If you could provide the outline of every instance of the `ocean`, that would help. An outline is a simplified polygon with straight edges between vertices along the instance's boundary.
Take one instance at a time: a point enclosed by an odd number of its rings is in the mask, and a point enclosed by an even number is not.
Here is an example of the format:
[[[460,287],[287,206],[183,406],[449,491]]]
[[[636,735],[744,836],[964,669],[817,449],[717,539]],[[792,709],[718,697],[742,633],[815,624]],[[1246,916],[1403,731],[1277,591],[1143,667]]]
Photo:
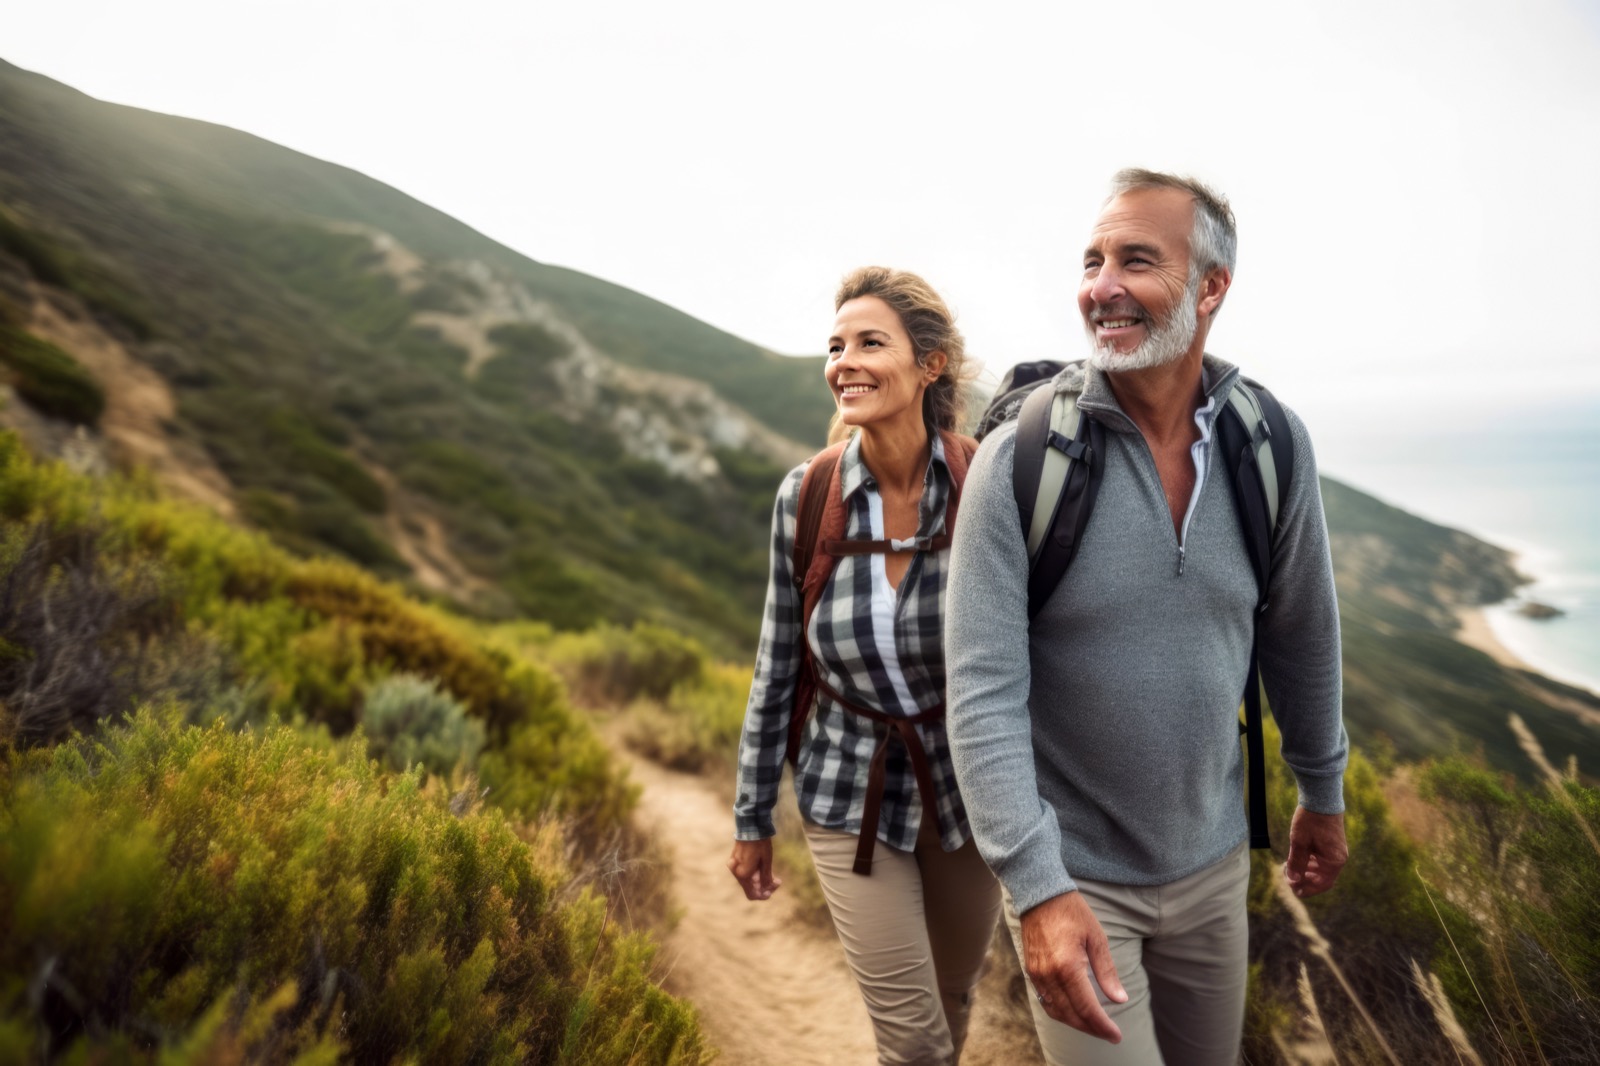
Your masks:
[[[1360,434],[1340,433],[1324,445],[1312,427],[1323,472],[1421,517],[1462,530],[1517,553],[1517,568],[1535,580],[1512,602],[1489,608],[1486,613],[1494,634],[1510,651],[1547,676],[1600,692],[1600,408],[1586,404],[1527,415],[1507,414],[1469,427],[1442,431],[1389,426]],[[1521,600],[1532,600],[1561,609],[1563,616],[1533,621],[1516,612]]]

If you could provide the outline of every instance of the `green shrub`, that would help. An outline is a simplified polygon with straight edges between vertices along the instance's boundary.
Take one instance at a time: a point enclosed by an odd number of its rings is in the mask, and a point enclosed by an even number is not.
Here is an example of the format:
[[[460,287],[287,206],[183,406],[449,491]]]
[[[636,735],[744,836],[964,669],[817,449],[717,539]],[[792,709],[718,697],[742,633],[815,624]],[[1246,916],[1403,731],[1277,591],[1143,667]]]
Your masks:
[[[488,792],[489,801],[526,819],[553,814],[576,821],[580,837],[595,842],[610,828],[619,825],[637,802],[637,788],[628,783],[616,766],[609,751],[587,722],[565,709],[514,728],[507,740],[486,750],[478,760],[478,773]]]
[[[674,686],[664,705],[641,699],[629,708],[628,739],[630,746],[650,759],[676,769],[692,772],[723,772],[731,774],[736,757],[750,685],[749,668],[720,663],[705,665],[700,676]]]
[[[328,560],[313,560],[295,565],[287,583],[287,595],[299,606],[326,620],[347,625],[360,641],[365,659],[389,672],[407,672],[438,678],[448,690],[487,722],[498,736],[522,716],[524,709],[510,692],[504,673],[509,663],[478,647],[445,622],[441,614],[409,599],[399,590],[354,567]]]
[[[448,778],[457,764],[473,765],[485,741],[483,725],[466,717],[465,706],[441,690],[438,682],[407,674],[397,674],[377,682],[366,693],[360,717],[367,738],[369,754],[401,772],[419,764],[432,773]]]
[[[1491,769],[1482,760],[1457,756],[1422,766],[1419,789],[1437,805],[1449,826],[1445,848],[1430,866],[1435,895],[1448,909],[1453,901],[1472,913],[1473,928],[1452,932],[1464,954],[1454,973],[1440,974],[1479,1033],[1493,1033],[1513,1061],[1583,1061],[1593,1052],[1593,1020],[1600,1008],[1600,883],[1600,791],[1568,780],[1539,791],[1517,791],[1510,776]],[[1477,999],[1480,988],[1488,1006]]]
[[[382,775],[360,749],[278,727],[255,734],[188,727],[146,710],[126,728],[12,760],[0,796],[0,1048],[30,1045],[56,1055],[77,1041],[80,1053],[122,1060],[162,1050],[182,1061],[207,1061],[208,1049],[244,1049],[251,1061],[287,1062],[304,1053],[326,1062],[334,1046],[344,1061],[703,1062],[694,1015],[650,981],[651,950],[644,940],[617,934],[602,897],[566,891],[559,835],[552,824],[526,843],[497,810],[452,814],[447,788],[418,774]]]
[[[0,361],[10,370],[13,387],[22,398],[44,414],[85,425],[96,425],[104,411],[106,400],[103,388],[73,357],[54,345],[23,331],[0,325]]]
[[[705,675],[710,657],[701,643],[666,627],[650,623],[638,623],[628,630],[611,625],[601,625],[581,634],[564,634],[551,641],[547,653],[551,662],[560,670],[580,702],[589,705],[624,704],[639,698],[665,700],[679,685],[699,683]]]
[[[482,726],[494,757],[485,774],[493,802],[515,812],[577,819],[583,834],[572,842],[581,851],[599,845],[631,808],[633,794],[588,721],[569,706],[560,682],[551,672],[526,660],[512,640],[492,638],[343,561],[293,559],[259,535],[239,531],[203,509],[154,498],[147,487],[119,477],[92,481],[56,463],[34,462],[11,434],[0,433],[0,520],[53,532],[64,543],[89,543],[93,564],[73,565],[74,580],[51,585],[63,554],[30,565],[28,581],[17,576],[13,604],[27,623],[6,629],[6,604],[0,601],[0,633],[21,657],[7,663],[0,646],[0,669],[36,669],[38,649],[17,633],[40,633],[46,603],[57,619],[83,622],[54,632],[62,678],[93,682],[82,697],[50,704],[81,715],[70,724],[89,730],[99,714],[124,711],[140,699],[172,697],[188,701],[191,720],[265,723],[269,718],[322,724],[338,736],[355,728],[363,693],[389,675],[403,673],[434,680]],[[88,647],[126,651],[133,659],[94,673],[75,655]],[[152,593],[118,609],[112,591],[144,588],[132,578],[157,574]],[[24,710],[0,680],[0,735]],[[38,734],[43,739],[58,737],[67,724],[58,722]],[[59,585],[60,603],[38,592]],[[129,684],[103,683],[127,675]]]

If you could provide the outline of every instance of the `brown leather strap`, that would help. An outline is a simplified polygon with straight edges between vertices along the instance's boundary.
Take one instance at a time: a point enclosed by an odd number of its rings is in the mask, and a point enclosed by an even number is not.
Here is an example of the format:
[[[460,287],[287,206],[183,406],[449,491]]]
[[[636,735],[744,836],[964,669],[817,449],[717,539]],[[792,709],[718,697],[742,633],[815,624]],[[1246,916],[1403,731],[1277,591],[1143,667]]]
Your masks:
[[[863,808],[863,818],[853,871],[860,876],[870,876],[886,782],[886,763],[891,739],[898,738],[907,749],[923,804],[924,816],[933,818],[942,838],[937,794],[924,747],[915,727],[919,723],[942,720],[945,710],[943,702],[930,709],[908,716],[898,716],[864,707],[849,700],[818,676],[816,680],[817,688],[840,706],[854,714],[890,726],[879,738],[869,769],[868,785]]]
[[[803,474],[796,518],[796,528],[791,577],[802,602],[800,633],[801,663],[796,680],[786,743],[785,759],[792,767],[796,766],[806,723],[816,695],[816,671],[807,637],[810,620],[836,560],[828,551],[828,543],[844,533],[844,514],[838,466],[847,442],[839,442],[815,456]]]

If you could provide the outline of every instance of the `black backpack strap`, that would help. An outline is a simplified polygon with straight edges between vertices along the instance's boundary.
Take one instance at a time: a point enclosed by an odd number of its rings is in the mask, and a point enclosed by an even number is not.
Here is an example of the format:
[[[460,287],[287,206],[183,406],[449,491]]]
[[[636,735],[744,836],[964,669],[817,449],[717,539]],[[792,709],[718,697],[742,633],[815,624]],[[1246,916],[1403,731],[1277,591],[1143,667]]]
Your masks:
[[[1034,561],[1029,578],[1029,618],[1036,617],[1058,585],[1074,558],[1094,505],[1103,472],[1103,429],[1099,423],[1087,418],[1081,418],[1076,436],[1069,442],[1057,434],[1051,447],[1074,446],[1073,461],[1069,464],[1054,519]]]
[[[1255,849],[1270,849],[1271,843],[1267,815],[1264,742],[1257,643],[1253,638],[1244,698],[1245,718],[1239,729],[1246,739],[1247,757],[1247,801],[1250,837],[1250,848]]]
[[[1268,390],[1242,378],[1232,390],[1217,423],[1225,473],[1229,478],[1245,541],[1258,579],[1258,615],[1268,608],[1273,548],[1281,506],[1288,493],[1293,466],[1293,440],[1283,409]],[[1254,635],[1243,699],[1245,718],[1240,731],[1245,735],[1248,757],[1248,804],[1251,848],[1270,848],[1267,820],[1264,748],[1258,642]]]

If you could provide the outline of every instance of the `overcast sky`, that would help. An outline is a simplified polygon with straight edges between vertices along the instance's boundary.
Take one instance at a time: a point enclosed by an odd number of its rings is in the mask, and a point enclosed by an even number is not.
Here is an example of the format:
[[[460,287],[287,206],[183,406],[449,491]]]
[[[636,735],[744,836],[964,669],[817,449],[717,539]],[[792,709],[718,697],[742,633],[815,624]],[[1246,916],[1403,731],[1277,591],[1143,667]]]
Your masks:
[[[1505,405],[1562,407],[1562,418],[1600,416],[1600,76],[1600,0],[1400,2],[1063,4],[807,2],[544,3],[258,0],[56,0],[9,6],[0,56],[108,100],[223,123],[367,173],[440,208],[527,255],[620,282],[781,353],[819,353],[832,319],[831,290],[843,271],[869,261],[919,270],[957,306],[972,351],[999,370],[1021,359],[1081,355],[1075,296],[1082,244],[1111,172],[1130,163],[1195,173],[1231,197],[1241,226],[1239,271],[1209,347],[1243,365],[1306,417],[1333,472],[1368,413],[1382,426],[1458,423]]]

